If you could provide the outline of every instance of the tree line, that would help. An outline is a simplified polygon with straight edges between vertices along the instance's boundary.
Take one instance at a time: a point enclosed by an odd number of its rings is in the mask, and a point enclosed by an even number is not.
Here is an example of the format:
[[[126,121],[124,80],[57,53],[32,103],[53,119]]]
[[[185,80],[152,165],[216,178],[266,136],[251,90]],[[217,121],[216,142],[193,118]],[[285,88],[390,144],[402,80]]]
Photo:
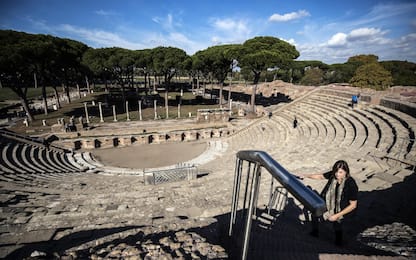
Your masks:
[[[293,45],[274,37],[266,36],[252,38],[241,44],[233,44],[214,46],[197,52],[191,56],[181,49],[173,47],[156,47],[152,49],[132,50],[117,47],[107,48],[92,48],[81,42],[42,34],[31,34],[9,30],[0,30],[0,82],[2,87],[9,87],[18,95],[29,121],[33,120],[26,96],[28,87],[40,86],[46,115],[47,105],[46,86],[52,86],[57,97],[57,87],[62,86],[70,103],[69,90],[81,84],[88,87],[91,82],[101,82],[107,88],[110,81],[120,88],[124,100],[124,88],[134,86],[136,76],[144,77],[144,87],[150,89],[152,82],[161,81],[168,92],[172,86],[171,81],[175,76],[186,76],[192,79],[202,79],[206,81],[215,81],[221,86],[225,84],[227,77],[233,75],[256,84],[260,81],[279,79],[289,82],[310,85],[318,85],[339,82],[350,82],[353,86],[383,89],[393,85],[416,85],[416,64],[404,61],[388,61],[378,62],[378,57],[374,55],[360,55],[349,58],[346,63],[329,65],[319,61],[296,61],[300,54]]]

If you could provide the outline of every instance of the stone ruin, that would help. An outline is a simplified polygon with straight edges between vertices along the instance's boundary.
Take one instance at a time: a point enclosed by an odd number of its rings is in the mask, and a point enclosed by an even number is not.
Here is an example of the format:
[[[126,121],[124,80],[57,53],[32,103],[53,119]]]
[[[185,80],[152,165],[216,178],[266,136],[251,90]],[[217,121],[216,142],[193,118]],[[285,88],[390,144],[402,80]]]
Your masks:
[[[197,112],[196,122],[199,123],[203,123],[222,122],[228,122],[230,118],[231,110],[229,109],[224,108],[221,108],[217,109],[198,109]]]

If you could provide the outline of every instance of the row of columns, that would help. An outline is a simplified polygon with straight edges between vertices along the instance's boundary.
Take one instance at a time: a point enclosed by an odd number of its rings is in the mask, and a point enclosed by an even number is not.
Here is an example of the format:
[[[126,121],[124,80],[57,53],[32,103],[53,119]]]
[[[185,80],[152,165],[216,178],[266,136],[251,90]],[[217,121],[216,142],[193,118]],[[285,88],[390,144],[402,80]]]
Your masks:
[[[102,107],[102,102],[98,102],[100,121],[101,123],[104,122]],[[87,106],[87,102],[84,102],[85,116],[88,124],[90,123],[89,118],[88,110]],[[157,108],[157,100],[154,100],[154,120],[158,119]],[[142,121],[142,102],[143,101],[139,100],[139,120]],[[116,108],[114,104],[112,107],[113,111],[113,121],[116,122],[118,121],[117,118]],[[130,121],[130,115],[128,107],[128,102],[127,100],[125,105],[126,109],[126,113],[127,121]],[[181,111],[180,113],[181,107],[179,103],[178,105],[178,118],[182,117],[181,116]],[[166,116],[167,120],[169,118],[168,114],[169,112],[167,104],[166,107]],[[191,117],[193,113],[189,113],[189,117]]]

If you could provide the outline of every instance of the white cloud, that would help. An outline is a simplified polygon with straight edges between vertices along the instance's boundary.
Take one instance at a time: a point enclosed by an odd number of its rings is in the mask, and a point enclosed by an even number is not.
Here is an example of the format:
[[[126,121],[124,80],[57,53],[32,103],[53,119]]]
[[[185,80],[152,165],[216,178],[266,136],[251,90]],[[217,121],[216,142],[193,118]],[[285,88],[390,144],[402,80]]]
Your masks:
[[[358,35],[363,36],[366,30],[357,31],[352,30],[349,34],[339,33],[335,34],[328,42],[321,44],[298,44],[296,47],[300,53],[299,60],[320,60],[329,64],[346,62],[349,57],[361,54],[374,54],[378,56],[380,60],[408,60],[412,61],[416,60],[416,33],[411,33],[398,38],[376,38],[384,32],[380,31],[375,35],[376,39],[359,37],[360,40],[349,41],[350,35],[356,36]],[[373,29],[366,32],[375,32]]]
[[[170,46],[174,46],[182,49],[191,55],[197,51],[200,50],[201,44],[194,41],[190,39],[185,35],[181,33],[176,32],[174,33],[170,33],[167,39],[170,44]]]
[[[206,35],[210,35],[208,39],[211,39],[211,43],[215,45],[219,44],[240,43],[244,41],[249,38],[250,38],[252,30],[250,24],[249,20],[227,18],[223,19],[217,18],[212,18],[209,22],[212,27],[213,31],[206,30]]]
[[[243,33],[247,33],[251,30],[247,27],[247,22],[243,20],[234,20],[230,18],[222,19],[218,19],[218,18],[214,20],[213,25],[215,29],[222,31],[229,32]]]
[[[381,36],[385,33],[380,30],[381,29],[373,28],[361,28],[353,30],[348,34],[348,40],[350,41],[354,41],[365,40]]]
[[[359,28],[351,31],[347,34],[342,32],[339,32],[335,34],[329,39],[325,45],[329,47],[335,48],[344,47],[353,43],[357,44],[357,43],[377,45],[386,44],[392,42],[383,36],[388,32],[377,28]]]
[[[297,46],[297,45],[296,41],[292,38],[288,39],[280,38],[280,39],[289,43],[295,46]]]
[[[346,45],[347,43],[347,35],[344,33],[338,33],[334,35],[333,35],[327,43],[328,46],[331,47],[341,47]]]
[[[152,20],[153,21],[158,24],[160,24],[163,28],[167,30],[171,30],[173,29],[172,22],[173,19],[171,14],[168,14],[166,18],[157,17],[153,17]]]
[[[107,11],[100,9],[101,10],[97,10],[96,9],[95,14],[103,16],[113,16],[118,15],[118,13],[111,11]]]
[[[396,48],[401,48],[405,51],[412,49],[416,49],[416,33],[412,33],[401,37],[397,42],[395,45]]]
[[[51,29],[47,24],[45,20],[37,20],[32,18],[32,17],[29,16],[24,18],[35,28],[45,31],[50,31]]]
[[[129,49],[141,49],[145,47],[142,44],[129,41],[125,39],[114,33],[101,30],[94,30],[84,28],[76,27],[72,25],[66,24],[61,25],[56,27],[57,32],[58,30],[76,37],[74,38],[79,39],[82,41],[85,40],[91,43],[92,45],[102,47],[102,46],[109,47],[121,47]]]
[[[305,17],[310,16],[309,12],[308,12],[305,10],[300,10],[296,12],[287,13],[282,15],[277,13],[272,15],[269,17],[269,21],[274,22],[285,22],[298,19]]]
[[[379,21],[386,21],[395,17],[396,18],[400,19],[407,16],[407,14],[413,15],[416,11],[416,3],[392,3],[390,4],[379,4],[373,7],[371,11],[361,19],[355,22],[355,26],[360,25],[367,24]]]

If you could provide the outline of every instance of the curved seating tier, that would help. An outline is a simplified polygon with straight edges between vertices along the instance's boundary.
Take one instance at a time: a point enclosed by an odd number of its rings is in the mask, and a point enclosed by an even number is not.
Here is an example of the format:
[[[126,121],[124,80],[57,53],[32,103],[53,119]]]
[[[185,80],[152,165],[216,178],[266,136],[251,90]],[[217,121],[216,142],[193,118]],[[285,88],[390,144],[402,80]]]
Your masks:
[[[0,173],[2,180],[15,182],[30,186],[39,184],[36,181],[44,181],[66,175],[80,174],[87,169],[75,161],[74,154],[55,149],[51,149],[41,144],[37,144],[34,142],[26,142],[25,139],[18,141],[15,134],[13,138],[10,138],[6,135],[1,135],[1,156]]]
[[[416,125],[416,119],[403,113],[380,106],[366,105],[353,109],[349,106],[350,99],[322,92],[315,92],[302,99],[280,108],[273,112],[272,118],[262,118],[258,120],[249,127],[229,138],[229,152],[233,153],[244,149],[263,150],[269,153],[289,170],[295,173],[304,173],[318,170],[329,169],[334,162],[339,159],[344,159],[350,162],[353,172],[360,181],[360,185],[365,189],[373,189],[389,187],[393,183],[399,181],[411,172],[404,169],[406,165],[399,162],[392,164],[385,158],[390,157],[397,159],[398,161],[413,158],[409,163],[415,163],[414,129]],[[217,165],[218,169],[225,167],[231,161],[227,161],[223,164]],[[298,124],[295,129],[293,122],[296,117]]]

